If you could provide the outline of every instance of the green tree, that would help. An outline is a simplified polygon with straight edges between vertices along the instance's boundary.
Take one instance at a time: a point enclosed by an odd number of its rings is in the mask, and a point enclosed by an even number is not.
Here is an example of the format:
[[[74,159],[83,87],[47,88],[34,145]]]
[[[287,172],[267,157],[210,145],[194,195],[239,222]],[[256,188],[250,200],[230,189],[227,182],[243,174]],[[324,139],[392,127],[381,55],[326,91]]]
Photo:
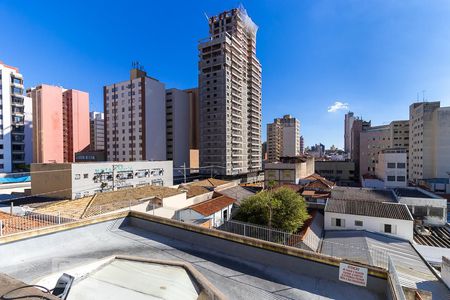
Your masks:
[[[236,216],[236,219],[242,221],[267,226],[271,228],[285,230],[290,232],[294,232],[302,226],[309,217],[307,210],[306,202],[304,200],[298,193],[290,189],[284,187],[273,190],[269,190],[263,191],[242,201],[239,211]]]

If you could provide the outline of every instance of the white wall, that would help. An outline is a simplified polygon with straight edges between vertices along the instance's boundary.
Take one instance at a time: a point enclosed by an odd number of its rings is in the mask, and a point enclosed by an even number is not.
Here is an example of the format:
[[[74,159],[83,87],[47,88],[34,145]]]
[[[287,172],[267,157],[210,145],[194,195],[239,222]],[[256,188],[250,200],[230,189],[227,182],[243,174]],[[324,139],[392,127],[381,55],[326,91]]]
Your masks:
[[[412,241],[413,239],[413,220],[404,220],[394,219],[373,217],[356,215],[344,214],[328,212],[325,212],[324,226],[325,230],[365,230],[378,233],[381,233],[398,237]],[[332,226],[332,218],[339,218],[344,220],[344,226],[342,227]],[[384,233],[384,224],[392,224],[392,234]],[[363,221],[363,226],[355,226],[355,221]]]
[[[29,97],[24,97],[24,112],[25,134],[25,163],[30,165],[33,161],[33,144],[32,140],[33,136],[32,113],[32,99]]]
[[[448,172],[450,172],[450,107],[440,107],[436,112],[434,116],[435,120],[435,136],[436,140],[435,157],[435,171],[434,178],[448,178]]]
[[[300,150],[299,147],[299,133],[296,126],[286,126],[286,125],[282,127],[283,134],[282,151],[281,157],[282,156],[295,156],[299,155]]]
[[[173,157],[174,167],[179,167],[186,163],[186,167],[189,168],[190,159],[189,158],[189,132],[190,120],[189,113],[189,94],[181,90],[175,89],[169,89],[172,93],[173,131],[172,129],[173,135]]]
[[[378,156],[378,162],[375,167],[375,173],[377,177],[384,181],[384,187],[388,188],[397,187],[407,187],[407,156],[406,152],[402,153],[380,153]],[[387,176],[392,176],[396,179],[393,181],[389,181]],[[388,168],[388,164],[392,164],[391,163],[395,164],[395,168]],[[406,168],[399,168],[399,164],[404,164]],[[403,181],[399,180],[401,177],[405,177]]]
[[[159,81],[146,77],[145,80],[145,115],[146,127],[145,131],[146,137],[146,160],[166,160],[166,116],[165,103],[166,105],[165,96],[165,85]]]
[[[93,176],[98,176],[103,169],[104,174],[112,172],[114,166],[115,175],[117,175],[121,170],[133,172],[133,176],[138,170],[150,170],[150,172],[154,169],[163,169],[163,175],[155,174],[140,178],[136,176],[131,179],[114,179],[114,185],[116,189],[120,187],[129,185],[134,187],[145,184],[151,184],[156,185],[156,181],[161,181],[164,186],[173,186],[173,168],[172,161],[137,161],[135,162],[122,162],[76,163],[72,164],[72,198],[92,195],[100,190],[101,181],[95,181]],[[112,189],[113,181],[102,180],[108,184],[107,189]],[[55,172],[55,176],[58,176],[58,172]]]

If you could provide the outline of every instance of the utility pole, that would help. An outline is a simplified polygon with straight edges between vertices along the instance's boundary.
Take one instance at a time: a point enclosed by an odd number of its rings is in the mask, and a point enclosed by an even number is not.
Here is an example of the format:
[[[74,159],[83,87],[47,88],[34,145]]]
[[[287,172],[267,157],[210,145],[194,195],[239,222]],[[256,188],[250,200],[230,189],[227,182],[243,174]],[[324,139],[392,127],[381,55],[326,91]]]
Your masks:
[[[116,167],[113,163],[112,168],[112,190],[115,191],[115,167]]]

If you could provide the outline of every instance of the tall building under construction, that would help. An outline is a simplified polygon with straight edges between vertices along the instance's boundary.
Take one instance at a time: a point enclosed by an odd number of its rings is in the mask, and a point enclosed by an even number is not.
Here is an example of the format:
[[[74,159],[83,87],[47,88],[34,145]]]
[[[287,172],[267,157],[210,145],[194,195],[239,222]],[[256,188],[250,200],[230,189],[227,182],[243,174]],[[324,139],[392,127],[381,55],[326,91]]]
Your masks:
[[[199,86],[200,108],[200,163],[202,167],[214,167],[215,173],[223,175],[235,175],[260,170],[262,166],[261,155],[261,65],[256,56],[256,39],[257,27],[243,8],[237,8],[209,18],[209,37],[201,41],[199,45]]]

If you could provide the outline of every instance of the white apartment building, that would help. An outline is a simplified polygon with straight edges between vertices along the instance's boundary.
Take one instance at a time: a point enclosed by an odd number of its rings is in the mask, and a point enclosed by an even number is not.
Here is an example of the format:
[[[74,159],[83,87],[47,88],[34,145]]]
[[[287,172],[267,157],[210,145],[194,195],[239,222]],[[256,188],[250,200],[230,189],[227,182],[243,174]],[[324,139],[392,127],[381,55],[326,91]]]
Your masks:
[[[435,102],[427,102],[413,103],[410,107],[410,116],[409,123],[410,127],[409,164],[409,175],[411,180],[416,181],[423,179],[442,178],[449,178],[450,170],[450,107],[440,107],[440,101]]]
[[[405,204],[386,202],[359,200],[348,200],[328,199],[325,207],[324,224],[325,230],[366,230],[372,232],[395,236],[411,241],[413,241],[414,223],[412,215]]]
[[[378,161],[375,167],[375,174],[378,179],[382,180],[385,188],[402,187],[407,187],[407,153],[405,148],[391,148],[389,149],[382,150],[378,157]]]
[[[32,163],[32,107],[31,98],[24,96],[23,77],[18,68],[10,66],[0,62],[0,156],[0,173],[19,172],[24,169],[25,165]]]
[[[32,175],[31,188],[32,195],[39,195],[44,194],[48,197],[66,199],[73,199],[90,196],[100,192],[113,191],[122,189],[149,185],[164,186],[173,186],[173,165],[171,161],[135,161],[133,162],[96,162],[74,163],[53,163],[31,164],[31,171],[36,173]]]
[[[104,113],[98,112],[90,112],[90,142],[91,140],[90,150],[96,151],[103,150],[104,150],[105,145],[104,132]]]
[[[273,123],[269,123],[267,126],[267,141],[268,161],[278,161],[280,157],[287,156],[291,157],[301,155],[300,128],[300,121],[290,115],[286,115],[281,118],[276,118]]]
[[[197,146],[195,142],[198,129],[198,123],[196,119],[196,109],[197,99],[193,91],[197,89],[185,90],[181,90],[173,88],[166,90],[166,136],[167,158],[169,160],[173,160],[174,168],[186,167],[189,172],[189,167],[198,167],[198,155],[194,158],[193,150],[197,150]]]
[[[107,160],[112,161],[162,160],[166,160],[166,116],[165,85],[157,80],[148,76],[146,72],[137,66],[130,71],[130,80],[124,81],[106,86],[104,88],[104,98],[106,153]]]
[[[243,8],[229,10],[209,18],[209,37],[201,41],[198,47],[199,51],[200,142],[200,165],[204,167],[213,166],[218,166],[217,172],[224,175],[236,175],[261,170],[262,166],[261,153],[261,65],[256,56],[256,39],[257,27]]]

